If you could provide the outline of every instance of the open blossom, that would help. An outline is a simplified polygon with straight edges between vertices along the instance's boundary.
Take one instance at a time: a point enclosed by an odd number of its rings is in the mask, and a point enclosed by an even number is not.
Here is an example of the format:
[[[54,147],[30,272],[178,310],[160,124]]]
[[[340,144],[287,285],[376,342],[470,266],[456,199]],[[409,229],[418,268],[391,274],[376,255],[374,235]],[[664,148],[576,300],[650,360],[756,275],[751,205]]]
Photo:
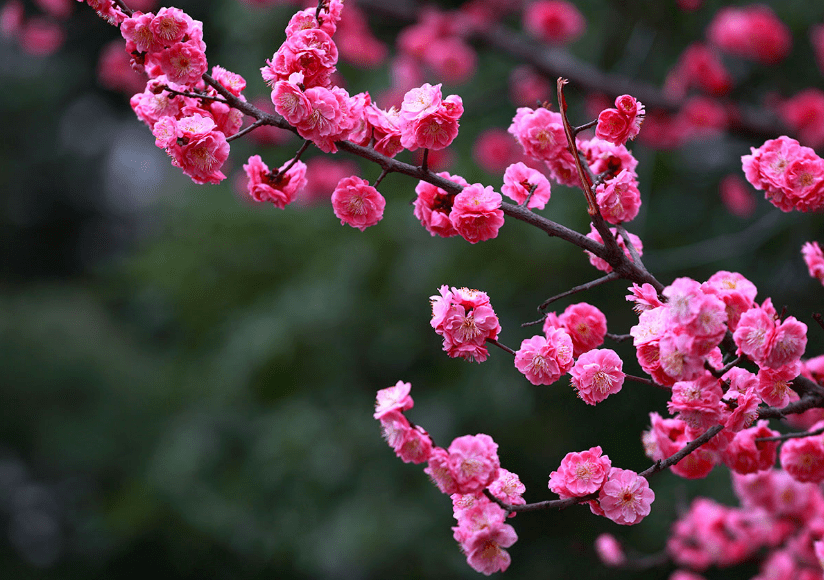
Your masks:
[[[396,409],[382,414],[379,419],[384,438],[400,459],[406,463],[420,464],[429,461],[433,451],[432,439],[424,429],[416,425],[411,425],[401,411]]]
[[[816,240],[812,242],[806,242],[802,247],[802,254],[808,269],[810,276],[818,280],[824,285],[824,254],[820,246]]]
[[[585,451],[568,453],[561,462],[557,471],[551,472],[548,485],[549,489],[563,498],[582,497],[598,491],[603,485],[612,466],[609,457],[603,454],[600,445]]]
[[[463,112],[462,100],[458,95],[451,95],[444,99],[442,97],[440,84],[433,86],[427,83],[407,92],[400,110],[399,118],[400,142],[403,147],[410,150],[421,148],[437,150],[443,149],[450,145],[458,133],[459,119]]]
[[[353,176],[342,179],[339,183],[332,194],[331,200],[335,215],[341,220],[341,224],[348,224],[363,231],[368,227],[375,225],[382,219],[386,201],[383,196],[365,180],[357,177]]]
[[[760,307],[756,305],[741,316],[738,326],[733,335],[739,354],[745,354],[761,367],[775,369],[798,360],[803,353],[807,342],[806,334],[807,326],[790,316],[780,323],[776,323],[776,313],[769,297]]]
[[[634,139],[638,134],[645,115],[645,107],[633,97],[625,94],[616,98],[615,108],[607,108],[599,114],[596,130],[596,137],[617,144],[623,144],[628,140]]]
[[[572,342],[566,330],[560,328],[551,330],[546,336],[537,335],[523,341],[515,356],[515,367],[534,385],[548,385],[557,381],[560,377],[571,369],[574,363]]]
[[[596,307],[585,302],[581,302],[568,306],[558,318],[558,322],[566,329],[573,343],[573,356],[578,357],[582,354],[603,344],[607,329],[607,323],[605,315]]]
[[[630,525],[637,524],[650,513],[650,504],[655,500],[655,495],[645,478],[630,470],[625,470],[613,467],[609,472],[608,479],[601,489],[599,496],[599,503],[608,518],[621,525]]]
[[[458,526],[453,527],[453,535],[460,545],[461,549],[466,555],[468,564],[476,571],[488,575],[501,571],[506,571],[511,562],[511,557],[504,548],[512,546],[517,540],[517,535],[513,527],[504,523],[507,516],[501,507],[485,499],[461,513],[458,519]]]
[[[581,354],[570,372],[572,379],[572,383],[578,392],[578,396],[588,404],[593,405],[602,401],[610,395],[619,392],[622,387],[625,376],[622,370],[623,362],[614,351],[607,349],[595,349]]]
[[[410,395],[411,388],[411,384],[399,380],[394,386],[379,390],[376,397],[376,401],[374,418],[379,420],[383,416],[393,411],[404,411],[413,407],[414,403]]]
[[[444,340],[443,348],[452,358],[459,357],[472,361],[484,362],[489,354],[484,342],[488,339],[496,339],[501,329],[497,318],[486,293],[474,290],[444,286],[439,287],[439,295],[431,296],[432,312],[431,325]]]
[[[277,207],[282,209],[294,200],[301,189],[306,186],[306,165],[300,161],[296,161],[292,166],[285,170],[291,161],[286,163],[276,172],[271,172],[259,155],[253,155],[243,167],[248,178],[247,191],[254,200],[259,202],[268,201],[272,203]]]
[[[526,490],[525,486],[520,480],[518,475],[503,468],[500,468],[498,477],[488,488],[491,494],[500,500],[511,505],[524,505],[527,501],[521,496]],[[516,514],[513,512],[510,516],[511,518]]]
[[[524,203],[531,191],[532,193],[527,206],[530,209],[543,209],[551,195],[551,187],[549,182],[543,174],[536,170],[528,167],[523,162],[517,162],[507,167],[504,176],[504,184],[501,189],[502,193],[520,205]]]
[[[466,187],[455,197],[449,217],[453,227],[461,236],[472,244],[497,237],[498,231],[504,222],[504,215],[501,209],[502,197],[489,186],[485,187],[481,184],[473,184]]]
[[[500,463],[497,452],[498,446],[490,436],[483,434],[467,435],[454,439],[448,449],[447,467],[456,487],[454,493],[465,494],[476,494],[480,493],[497,479],[500,467]]]
[[[778,441],[770,441],[756,442],[755,438],[771,437],[778,436],[779,432],[769,429],[767,420],[759,420],[755,426],[738,432],[722,453],[723,462],[732,470],[738,473],[745,474],[772,469],[777,457]]]
[[[791,439],[783,442],[780,453],[781,468],[797,481],[819,483],[824,481],[824,442],[821,435]]]

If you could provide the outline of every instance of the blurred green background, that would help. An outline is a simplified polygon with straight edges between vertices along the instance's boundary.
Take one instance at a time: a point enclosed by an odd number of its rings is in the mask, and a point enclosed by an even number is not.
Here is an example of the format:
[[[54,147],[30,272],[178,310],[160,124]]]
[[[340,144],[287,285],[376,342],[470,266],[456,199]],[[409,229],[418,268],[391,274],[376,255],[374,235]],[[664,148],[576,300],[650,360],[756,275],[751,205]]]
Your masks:
[[[451,504],[417,467],[394,458],[372,417],[375,392],[400,380],[412,382],[415,407],[408,414],[443,446],[462,434],[488,433],[497,441],[503,466],[521,475],[529,502],[553,498],[546,481],[566,452],[601,445],[617,466],[641,471],[648,465],[638,440],[652,410],[666,415],[664,395],[636,383],[594,408],[582,404],[564,379],[549,387],[533,387],[514,369],[510,355],[496,350],[482,366],[448,358],[429,324],[429,298],[442,283],[487,291],[504,327],[500,341],[515,348],[533,333],[519,324],[537,318],[535,307],[546,298],[598,276],[581,251],[510,219],[495,240],[472,246],[459,238],[431,238],[412,215],[413,181],[391,174],[380,185],[388,202],[384,221],[362,233],[339,223],[328,204],[279,210],[248,203],[233,191],[234,175],[253,151],[274,167],[295,154],[296,140],[280,148],[233,142],[229,178],[220,186],[196,186],[173,167],[128,107],[128,97],[100,88],[95,79],[96,54],[119,33],[78,4],[62,51],[48,58],[29,57],[13,42],[0,42],[0,98],[5,136],[0,145],[0,570],[2,578],[476,578],[452,538]],[[727,173],[740,171],[740,156],[761,143],[716,137],[662,153],[634,144],[644,204],[641,215],[628,228],[644,240],[646,264],[664,284],[683,274],[703,281],[720,268],[741,272],[778,305],[809,325],[808,357],[824,352],[824,333],[809,316],[824,303],[822,286],[808,276],[799,251],[804,241],[824,238],[821,215],[782,214],[762,199],[750,218],[731,217],[718,199],[718,181]],[[702,493],[732,504],[727,471],[720,467],[705,481],[687,482],[663,473],[650,482],[657,495],[652,515],[640,525],[623,529],[582,509],[520,515],[512,522],[520,539],[511,549],[510,576],[520,578],[632,578],[638,574],[604,569],[593,555],[592,540],[608,530],[642,554],[660,551],[679,506]],[[588,21],[588,33],[570,49],[594,64],[659,84],[686,44],[698,38],[721,2],[709,1],[696,13],[682,13],[670,2],[576,1]],[[234,0],[182,1],[178,5],[204,24],[208,59],[246,77],[248,98],[268,93],[257,71],[279,46],[292,8],[253,9]],[[482,52],[478,74],[468,85],[446,88],[463,96],[465,110],[450,172],[500,188],[501,178],[478,169],[470,156],[474,137],[485,127],[507,128],[515,110],[506,97],[510,58]],[[770,69],[738,62],[736,97],[754,104],[776,90],[788,96],[807,86],[823,86],[806,36],[808,25],[824,21],[821,2],[795,0],[770,3],[795,34],[794,52],[783,66]],[[557,303],[557,311],[584,299],[606,312],[611,333],[626,333],[637,320],[625,301],[625,283],[615,283]],[[583,232],[589,228],[581,193],[556,186],[544,215]],[[362,70],[341,64],[350,93],[388,88],[388,69]],[[369,25],[390,47],[402,23],[372,20]],[[640,373],[630,344],[613,345],[631,372]],[[581,92],[570,86],[569,97],[576,122],[584,122]],[[671,567],[644,573],[644,578],[666,578]],[[377,178],[377,168],[361,166],[364,178]],[[722,570],[707,577],[736,577]]]

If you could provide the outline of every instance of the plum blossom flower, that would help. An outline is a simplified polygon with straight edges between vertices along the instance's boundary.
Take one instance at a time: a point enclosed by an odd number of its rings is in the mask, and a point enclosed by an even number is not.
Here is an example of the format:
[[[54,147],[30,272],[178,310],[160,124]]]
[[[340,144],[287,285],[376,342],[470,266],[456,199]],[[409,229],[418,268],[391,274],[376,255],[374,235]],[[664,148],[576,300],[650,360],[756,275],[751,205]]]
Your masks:
[[[504,215],[501,209],[502,197],[489,186],[485,187],[481,184],[473,184],[466,187],[455,197],[449,219],[456,232],[472,244],[497,237],[498,231],[504,222]]]
[[[565,329],[552,329],[546,336],[537,335],[523,341],[515,356],[515,367],[534,385],[548,385],[557,381],[561,375],[569,371],[574,362],[572,341]]]
[[[420,181],[415,189],[417,197],[413,203],[415,216],[432,236],[451,237],[458,234],[450,220],[450,215],[455,198],[455,194],[451,194],[440,188],[424,181]],[[441,172],[436,175],[452,181],[465,188],[469,185],[462,177],[450,175],[446,172]]]
[[[543,209],[551,195],[550,183],[544,175],[538,171],[530,168],[520,161],[507,167],[504,176],[504,184],[501,189],[502,193],[518,204],[523,204],[531,191],[532,193],[527,206],[530,209]]]
[[[593,405],[602,401],[610,395],[619,392],[622,387],[625,376],[622,370],[623,362],[614,351],[607,349],[595,349],[581,354],[570,372],[573,385],[576,389],[579,397],[588,404]]]
[[[791,439],[784,442],[780,451],[780,461],[782,469],[797,481],[819,483],[824,481],[824,442],[821,435],[808,437]]]
[[[596,137],[621,146],[628,140],[634,139],[638,134],[645,115],[645,107],[633,97],[625,94],[615,98],[615,108],[607,108],[599,114],[596,130]]]
[[[486,293],[474,290],[444,286],[439,287],[439,295],[430,297],[433,316],[430,324],[440,336],[444,337],[443,348],[452,358],[459,357],[472,361],[484,362],[489,354],[484,342],[489,339],[496,339],[501,329],[497,318]]]
[[[608,518],[621,525],[630,525],[637,524],[650,513],[650,504],[655,500],[655,495],[645,478],[630,470],[625,470],[613,467],[609,471],[608,479],[601,489],[599,496],[599,503]]]
[[[374,418],[379,420],[385,415],[394,411],[404,411],[413,407],[414,403],[410,395],[411,388],[411,384],[399,380],[394,386],[377,391]]]
[[[366,180],[353,176],[342,179],[334,190],[331,200],[335,215],[341,220],[341,224],[347,224],[362,231],[376,224],[382,219],[385,206],[385,199],[374,187],[370,186]]]
[[[286,169],[292,161],[287,162],[276,172],[271,172],[259,155],[253,155],[243,167],[248,179],[247,190],[249,194],[257,202],[269,201],[281,210],[295,199],[300,190],[306,186],[306,165],[299,160]]]
[[[802,246],[802,254],[808,269],[810,276],[816,279],[824,285],[824,252],[817,241],[807,242]]]
[[[603,485],[612,466],[609,457],[603,454],[600,445],[585,451],[568,453],[561,462],[557,471],[551,472],[548,485],[549,489],[563,498],[582,497],[598,491]]]

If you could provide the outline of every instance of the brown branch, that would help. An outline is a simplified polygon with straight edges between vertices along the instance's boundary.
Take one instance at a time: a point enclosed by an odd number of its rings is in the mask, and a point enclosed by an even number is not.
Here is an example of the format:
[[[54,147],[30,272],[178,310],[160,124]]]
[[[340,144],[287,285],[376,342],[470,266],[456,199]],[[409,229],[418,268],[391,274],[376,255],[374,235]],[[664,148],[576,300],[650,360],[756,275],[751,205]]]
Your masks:
[[[486,342],[491,344],[505,351],[514,356],[516,353],[516,351],[505,345],[501,343],[496,339],[486,338]]]
[[[777,436],[755,438],[755,442],[783,441],[795,438],[804,438],[819,435],[824,433],[824,427],[808,432],[801,432],[789,433]]]
[[[671,388],[657,383],[653,380],[628,374],[625,374],[625,379],[651,386],[670,392],[671,392]]]
[[[724,429],[724,426],[719,424],[710,428],[703,434],[694,440],[685,445],[685,447],[669,457],[663,460],[658,460],[650,467],[638,475],[645,477],[661,471],[676,464],[696,449],[710,440],[722,430]]]
[[[563,298],[598,286],[613,280],[619,279],[621,277],[614,271],[604,276],[573,288],[569,290],[551,297],[538,306],[538,310],[542,311],[552,303]]]

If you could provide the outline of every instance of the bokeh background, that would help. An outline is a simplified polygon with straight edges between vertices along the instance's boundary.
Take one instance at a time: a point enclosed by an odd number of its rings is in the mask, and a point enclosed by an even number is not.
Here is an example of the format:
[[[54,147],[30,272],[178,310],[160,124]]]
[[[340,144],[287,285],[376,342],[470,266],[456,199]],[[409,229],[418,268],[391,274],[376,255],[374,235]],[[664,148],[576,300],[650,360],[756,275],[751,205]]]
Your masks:
[[[0,98],[4,135],[0,145],[0,572],[2,578],[476,578],[452,538],[451,504],[416,466],[401,463],[383,441],[372,415],[375,392],[400,380],[412,382],[415,407],[408,415],[443,446],[462,434],[488,433],[497,441],[503,466],[521,475],[529,502],[552,498],[546,480],[566,452],[601,445],[617,466],[640,471],[649,465],[639,441],[651,410],[666,414],[664,395],[634,382],[595,408],[582,404],[564,379],[549,387],[533,387],[513,368],[511,356],[496,350],[482,366],[448,358],[429,324],[429,298],[441,284],[478,288],[488,293],[503,325],[501,341],[515,348],[533,333],[519,324],[535,319],[543,299],[598,276],[581,251],[510,219],[497,239],[472,246],[459,238],[431,238],[412,215],[414,181],[390,174],[380,187],[388,202],[384,221],[362,233],[339,223],[327,202],[279,209],[254,205],[236,191],[235,175],[253,151],[274,167],[294,155],[296,139],[277,146],[234,141],[224,184],[198,187],[173,167],[128,107],[128,96],[101,86],[96,69],[102,47],[120,35],[79,3],[65,26],[66,42],[50,56],[33,55],[8,35],[0,44]],[[824,334],[809,315],[822,309],[824,289],[807,275],[799,250],[804,241],[824,238],[821,215],[783,214],[761,198],[747,217],[732,215],[718,197],[719,180],[740,168],[740,156],[761,143],[741,137],[711,136],[665,152],[634,143],[644,207],[629,229],[644,239],[646,264],[664,284],[683,274],[703,281],[718,269],[742,272],[779,307],[810,325],[808,356],[824,353]],[[699,494],[733,504],[726,468],[717,468],[706,481],[686,482],[666,473],[655,476],[653,514],[639,526],[623,529],[582,509],[520,515],[512,522],[518,534],[508,575],[519,578],[633,578],[640,573],[608,571],[596,559],[591,542],[600,532],[612,532],[639,554],[659,553],[678,510]],[[588,23],[586,36],[569,46],[572,53],[602,68],[660,85],[686,44],[698,38],[722,2],[708,0],[698,12],[683,12],[672,1],[576,0]],[[177,5],[204,23],[208,59],[246,77],[248,98],[268,95],[258,70],[279,46],[293,6],[256,7],[233,0],[181,1]],[[478,168],[472,157],[473,142],[483,129],[508,127],[516,106],[507,98],[509,72],[517,63],[501,53],[480,50],[478,73],[464,85],[444,87],[463,96],[465,111],[449,171],[500,188],[501,177]],[[824,4],[811,0],[768,2],[795,35],[793,53],[779,68],[732,61],[739,84],[734,97],[753,104],[823,83],[806,35],[810,23],[824,23]],[[607,313],[611,333],[626,333],[637,320],[625,301],[625,283],[614,283],[557,303],[557,311],[584,299]],[[586,232],[586,208],[580,192],[555,186],[544,216]],[[391,86],[388,66],[366,69],[340,64],[349,91],[379,93]],[[406,23],[368,12],[370,28],[393,52],[395,38]],[[574,121],[585,119],[584,92],[568,87]],[[633,372],[640,373],[630,344],[613,345]],[[709,571],[708,578],[750,577],[754,567],[736,571]],[[665,578],[672,569],[665,566],[643,573],[645,578]],[[361,164],[361,176],[376,179],[378,169]],[[27,15],[40,10],[27,1]]]

